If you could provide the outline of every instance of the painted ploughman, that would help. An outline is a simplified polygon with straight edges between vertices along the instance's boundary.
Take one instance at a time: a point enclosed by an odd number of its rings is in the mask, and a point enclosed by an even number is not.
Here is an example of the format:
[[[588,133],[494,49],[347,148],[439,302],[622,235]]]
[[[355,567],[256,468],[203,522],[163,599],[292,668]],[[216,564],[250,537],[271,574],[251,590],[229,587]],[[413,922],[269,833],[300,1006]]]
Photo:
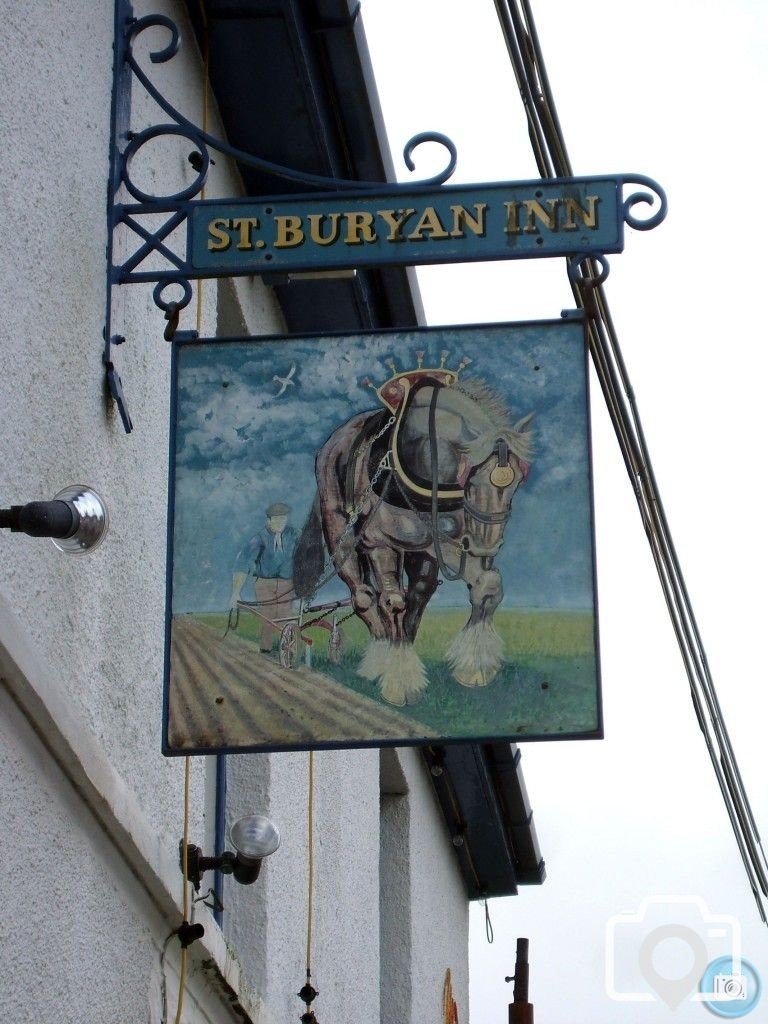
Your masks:
[[[469,360],[463,360],[455,371],[445,366],[448,353],[443,351],[439,367],[422,367],[424,352],[417,352],[417,368],[399,374],[390,359],[391,378],[378,388],[366,380],[385,408],[359,413],[332,434],[316,457],[317,496],[296,551],[295,584],[298,596],[310,597],[323,571],[323,540],[338,573],[350,589],[354,610],[370,631],[370,641],[357,672],[378,684],[381,698],[397,706],[415,702],[427,684],[425,669],[413,646],[424,609],[438,586],[439,572],[448,580],[462,579],[467,584],[472,610],[468,621],[445,652],[455,680],[467,687],[485,686],[494,678],[502,664],[502,642],[491,620],[503,596],[502,577],[492,563],[502,544],[513,496],[528,474],[533,439],[528,429],[532,414],[514,423],[502,400],[481,380],[458,378]]]

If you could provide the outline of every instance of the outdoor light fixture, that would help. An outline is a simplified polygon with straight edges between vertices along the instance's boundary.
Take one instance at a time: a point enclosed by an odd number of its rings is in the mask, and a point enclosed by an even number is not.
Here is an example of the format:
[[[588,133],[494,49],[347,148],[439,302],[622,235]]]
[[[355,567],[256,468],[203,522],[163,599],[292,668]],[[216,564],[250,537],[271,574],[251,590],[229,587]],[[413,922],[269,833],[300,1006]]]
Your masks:
[[[237,882],[247,885],[253,883],[258,877],[263,859],[274,853],[280,845],[279,831],[272,821],[263,814],[253,813],[238,819],[230,829],[230,841],[236,852],[225,851],[219,856],[205,857],[200,847],[192,844],[187,844],[187,878],[193,885],[199,892],[202,874],[210,870],[218,870],[226,874],[232,874]],[[180,867],[184,871],[184,844],[180,840]]]
[[[72,485],[63,489],[50,501],[37,501],[0,510],[0,527],[35,537],[50,537],[54,545],[61,551],[72,554],[82,553],[94,549],[100,544],[107,532],[109,519],[107,509],[101,497],[91,488],[81,485]]]

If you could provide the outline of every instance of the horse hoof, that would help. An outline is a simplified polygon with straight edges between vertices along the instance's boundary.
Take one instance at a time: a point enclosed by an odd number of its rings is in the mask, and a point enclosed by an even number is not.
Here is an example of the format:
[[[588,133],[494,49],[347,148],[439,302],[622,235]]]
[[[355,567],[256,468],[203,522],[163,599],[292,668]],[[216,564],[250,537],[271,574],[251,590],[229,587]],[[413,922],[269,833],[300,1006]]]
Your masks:
[[[380,695],[383,701],[391,706],[398,707],[404,707],[408,702],[404,699],[399,699],[388,696],[381,691]]]
[[[465,672],[460,672],[454,671],[453,675],[455,680],[463,686],[467,688],[474,688],[486,686],[494,679],[497,674],[496,670],[487,670],[473,669]]]

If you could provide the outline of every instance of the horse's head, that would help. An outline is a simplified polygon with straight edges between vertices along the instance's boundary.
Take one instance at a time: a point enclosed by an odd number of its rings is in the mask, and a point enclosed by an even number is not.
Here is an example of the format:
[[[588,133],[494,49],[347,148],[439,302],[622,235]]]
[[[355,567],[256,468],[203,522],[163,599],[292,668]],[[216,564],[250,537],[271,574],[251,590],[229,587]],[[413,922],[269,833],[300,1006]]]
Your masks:
[[[442,511],[453,512],[463,509],[463,528],[456,522],[464,549],[479,557],[493,557],[500,548],[514,493],[527,476],[532,452],[532,435],[528,429],[533,413],[514,423],[501,399],[482,382],[469,380],[450,387],[423,386],[415,392],[407,407],[401,424],[396,427],[395,468],[411,493],[429,507],[436,499]]]
[[[499,431],[493,439],[478,437],[463,455],[461,481],[464,485],[464,531],[461,542],[463,548],[477,557],[494,557],[503,543],[503,533],[511,512],[512,499],[518,488],[526,480],[530,467],[531,447],[531,433],[527,428],[534,414],[530,414],[511,427]]]

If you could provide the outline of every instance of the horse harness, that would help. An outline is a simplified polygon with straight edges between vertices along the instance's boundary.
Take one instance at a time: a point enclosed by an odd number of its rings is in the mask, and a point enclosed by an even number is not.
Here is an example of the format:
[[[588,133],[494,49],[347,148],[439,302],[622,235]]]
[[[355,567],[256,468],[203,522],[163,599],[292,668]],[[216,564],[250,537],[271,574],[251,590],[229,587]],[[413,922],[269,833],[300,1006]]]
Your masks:
[[[376,493],[378,500],[367,517],[371,517],[385,500],[397,505],[388,495],[392,481],[396,483],[403,506],[430,523],[430,530],[437,560],[444,577],[450,581],[462,578],[469,549],[440,530],[439,519],[441,498],[438,463],[436,416],[440,386],[434,386],[430,403],[428,433],[431,475],[428,502],[424,502],[421,488],[416,486],[403,471],[393,449],[394,445],[391,438],[385,445],[379,444],[391,429],[395,444],[406,406],[402,407],[382,423],[382,417],[373,416],[352,445],[345,469],[345,495],[354,495],[356,476],[362,459],[369,455],[374,456],[374,448],[385,449],[363,493],[345,509],[348,522],[336,546],[338,548],[357,523],[363,506],[372,493]],[[499,437],[489,458],[495,453],[497,457],[497,465],[490,474],[490,481],[495,487],[504,488],[510,486],[514,480],[515,474],[509,460],[509,446],[503,438]],[[463,487],[458,505],[467,515],[483,525],[499,525],[507,522],[511,514],[511,506],[499,512],[484,512],[471,503]],[[454,574],[446,564],[442,552],[442,545],[445,541],[461,548],[459,570]],[[389,474],[380,485],[380,481],[385,472]]]

